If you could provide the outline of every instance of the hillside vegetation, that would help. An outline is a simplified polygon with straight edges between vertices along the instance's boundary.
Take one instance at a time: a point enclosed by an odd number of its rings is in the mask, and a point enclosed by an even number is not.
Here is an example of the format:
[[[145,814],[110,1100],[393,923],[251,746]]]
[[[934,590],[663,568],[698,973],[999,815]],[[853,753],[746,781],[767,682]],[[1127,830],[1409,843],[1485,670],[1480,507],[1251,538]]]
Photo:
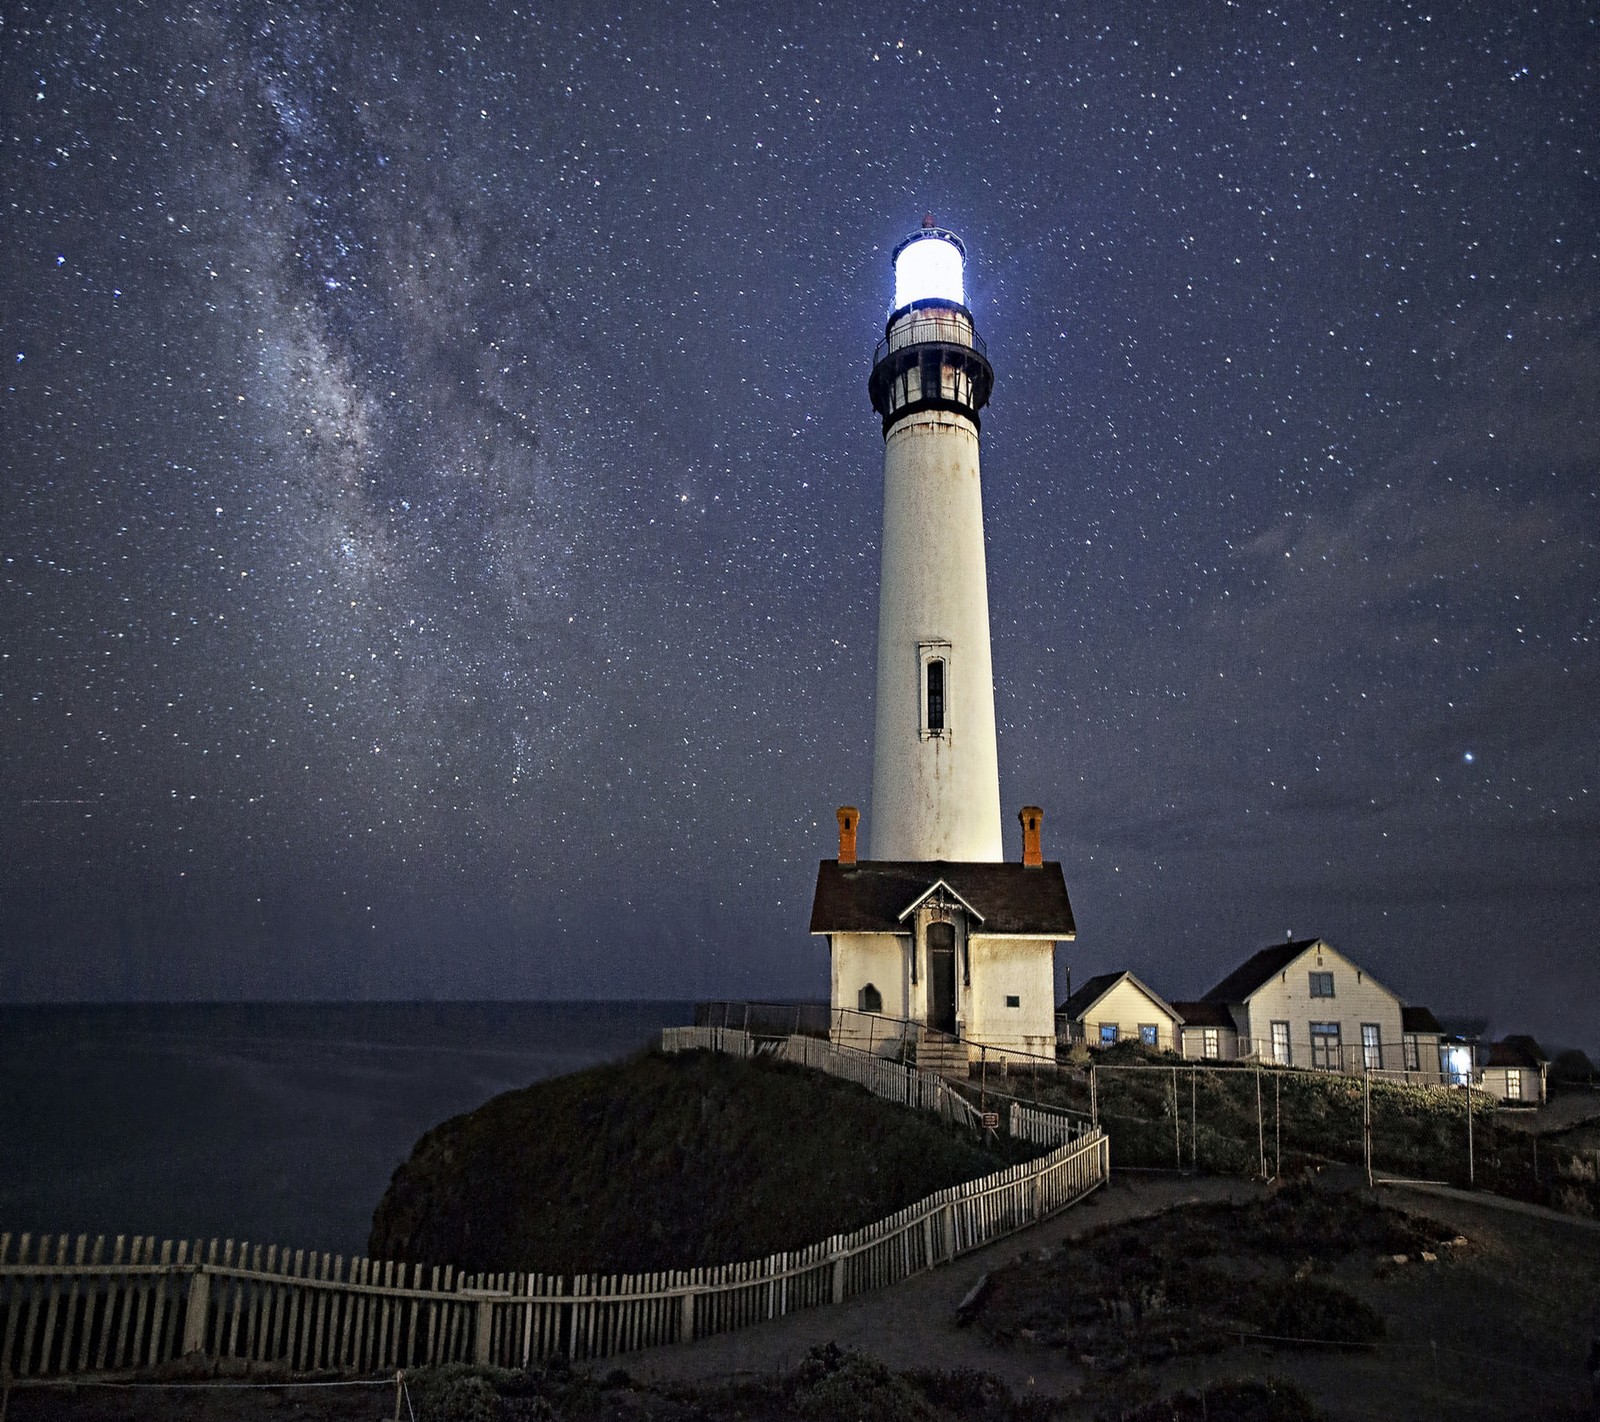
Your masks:
[[[801,1068],[705,1053],[650,1054],[509,1092],[428,1132],[397,1172],[376,1211],[369,1246],[372,1257],[453,1264],[470,1271],[522,1271],[567,1274],[653,1271],[735,1261],[796,1249],[881,1218],[940,1189],[992,1172],[1020,1158],[986,1149],[928,1115],[885,1103],[856,1086]]]
[[[1129,1043],[1096,1054],[1099,1117],[1110,1139],[1113,1165],[1165,1168],[1177,1166],[1224,1174],[1255,1174],[1264,1155],[1269,1172],[1292,1175],[1329,1162],[1364,1163],[1364,1082],[1357,1076],[1266,1067],[1259,1071],[1260,1115],[1258,1123],[1258,1071],[1253,1063],[1185,1061]],[[1600,1216],[1600,1153],[1580,1131],[1534,1139],[1516,1117],[1480,1090],[1471,1094],[1473,1130],[1469,1153],[1465,1092],[1374,1078],[1370,1083],[1372,1162],[1374,1171],[1476,1187],[1591,1217]],[[1069,1078],[1044,1087],[1039,1094],[1044,1101],[1084,1111],[1090,1105],[1086,1080]]]

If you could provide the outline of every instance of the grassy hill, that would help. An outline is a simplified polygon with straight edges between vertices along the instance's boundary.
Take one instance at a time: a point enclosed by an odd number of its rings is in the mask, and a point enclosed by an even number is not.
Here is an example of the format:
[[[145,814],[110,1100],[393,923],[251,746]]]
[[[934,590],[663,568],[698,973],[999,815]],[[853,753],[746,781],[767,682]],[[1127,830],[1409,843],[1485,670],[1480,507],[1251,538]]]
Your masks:
[[[996,1154],[927,1115],[885,1103],[856,1086],[800,1068],[702,1053],[650,1054],[509,1092],[428,1132],[396,1173],[375,1214],[368,1252],[374,1257],[454,1264],[472,1271],[511,1270],[553,1273],[641,1272],[736,1261],[801,1247],[878,1219],[939,1189],[992,1172],[1020,1157]]]

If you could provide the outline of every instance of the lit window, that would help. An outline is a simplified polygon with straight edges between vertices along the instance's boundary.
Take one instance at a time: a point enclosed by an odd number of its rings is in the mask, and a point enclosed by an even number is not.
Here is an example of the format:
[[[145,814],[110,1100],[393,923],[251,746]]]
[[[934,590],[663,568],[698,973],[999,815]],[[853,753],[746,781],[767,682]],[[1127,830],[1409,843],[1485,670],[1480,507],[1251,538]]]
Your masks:
[[[1506,1088],[1505,1099],[1509,1101],[1522,1099],[1522,1080],[1520,1070],[1510,1069],[1505,1073]]]
[[[1139,1029],[1140,1040],[1143,1045],[1154,1048],[1158,1046],[1158,1026],[1154,1024],[1140,1024]]]
[[[1310,987],[1310,997],[1315,998],[1331,998],[1335,996],[1332,972],[1314,972],[1309,973]]]
[[[1118,1039],[1118,1024],[1101,1024],[1099,1030],[1101,1046],[1110,1046],[1115,1045]]]
[[[1420,1050],[1417,1035],[1408,1033],[1403,1035],[1403,1043],[1404,1063],[1406,1071],[1420,1071]]]
[[[1220,1046],[1219,1030],[1213,1027],[1203,1028],[1203,1057],[1207,1059],[1218,1059]]]
[[[881,992],[871,982],[860,989],[858,998],[859,1010],[866,1012],[877,1013],[882,1011],[882,999]]]
[[[1377,1071],[1382,1069],[1381,1037],[1379,1024],[1363,1023],[1361,1029],[1364,1070],[1369,1071]]]
[[[1291,1065],[1291,1054],[1289,1024],[1287,1021],[1273,1021],[1271,1025],[1272,1059],[1277,1064],[1286,1066]]]

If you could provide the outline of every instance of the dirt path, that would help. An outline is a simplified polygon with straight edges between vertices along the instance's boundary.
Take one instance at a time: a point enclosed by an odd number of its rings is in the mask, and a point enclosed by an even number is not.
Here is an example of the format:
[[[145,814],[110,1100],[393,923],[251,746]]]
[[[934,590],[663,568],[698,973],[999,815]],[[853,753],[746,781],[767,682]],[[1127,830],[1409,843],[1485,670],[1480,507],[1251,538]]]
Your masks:
[[[1082,1371],[1045,1353],[1009,1353],[988,1346],[978,1333],[955,1322],[956,1307],[984,1274],[1022,1253],[1047,1249],[1102,1226],[1158,1213],[1182,1204],[1256,1198],[1264,1189],[1258,1182],[1212,1177],[1191,1178],[1114,1172],[1110,1184],[1051,1220],[1018,1233],[952,1263],[835,1307],[809,1310],[735,1332],[706,1338],[690,1345],[661,1348],[627,1355],[617,1361],[633,1377],[648,1381],[719,1380],[742,1374],[772,1374],[794,1367],[814,1345],[830,1342],[868,1352],[892,1367],[979,1368],[1001,1376],[1017,1392],[1068,1393],[1082,1383]]]

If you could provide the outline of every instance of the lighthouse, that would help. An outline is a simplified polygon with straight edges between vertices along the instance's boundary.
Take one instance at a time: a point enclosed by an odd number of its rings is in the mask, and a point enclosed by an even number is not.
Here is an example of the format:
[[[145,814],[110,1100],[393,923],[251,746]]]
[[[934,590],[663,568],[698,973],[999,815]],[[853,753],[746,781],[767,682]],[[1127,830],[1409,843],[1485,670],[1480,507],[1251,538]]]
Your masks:
[[[928,219],[893,250],[893,301],[873,360],[867,389],[884,437],[884,489],[869,857],[857,856],[860,813],[853,805],[838,808],[838,857],[819,863],[810,932],[829,941],[833,1040],[869,1051],[913,1056],[920,1065],[960,1075],[974,1058],[1055,1057],[1054,958],[1057,943],[1076,936],[1062,865],[1042,858],[1040,806],[1021,808],[1022,857],[1015,863],[1003,859],[979,446],[980,416],[993,386],[993,369],[966,302],[966,248],[959,237]]]
[[[999,862],[1003,856],[979,450],[980,412],[988,400],[994,375],[965,299],[965,249],[960,239],[928,218],[893,253],[894,304],[874,357],[868,392],[883,425],[884,490],[870,842],[873,859]]]

